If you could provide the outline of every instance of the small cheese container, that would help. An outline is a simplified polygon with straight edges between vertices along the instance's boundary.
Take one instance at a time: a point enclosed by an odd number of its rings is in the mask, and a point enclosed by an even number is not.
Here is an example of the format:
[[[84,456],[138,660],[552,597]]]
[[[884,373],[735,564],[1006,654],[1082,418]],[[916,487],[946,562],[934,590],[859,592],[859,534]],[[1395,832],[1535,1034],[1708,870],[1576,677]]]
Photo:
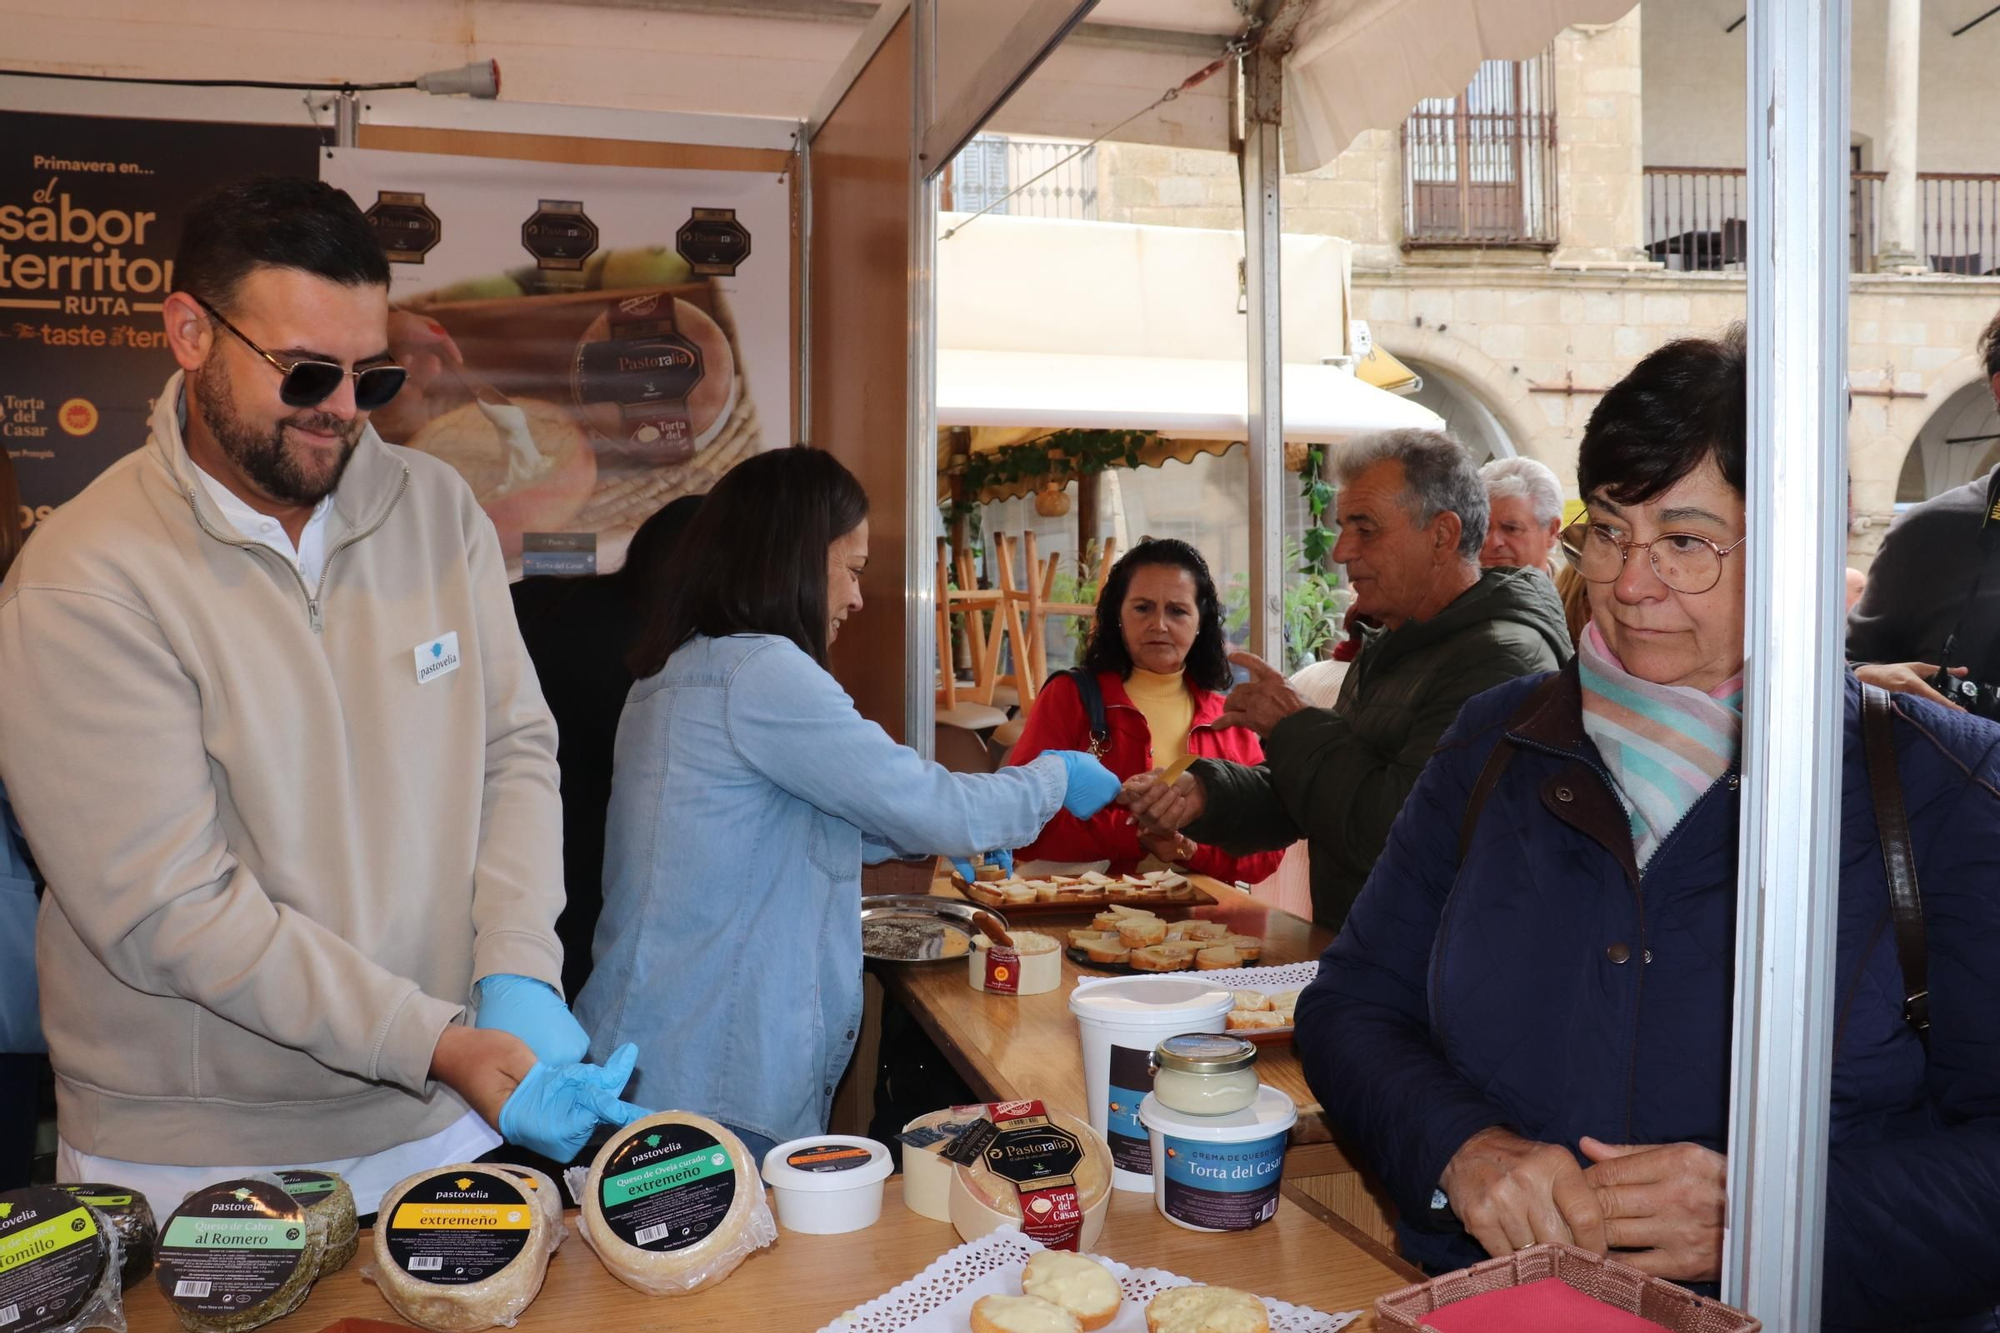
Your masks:
[[[1164,1107],[1184,1114],[1207,1117],[1231,1114],[1249,1108],[1257,1099],[1260,1087],[1255,1068],[1258,1047],[1246,1039],[1228,1034],[1189,1033],[1166,1038],[1157,1044],[1150,1064],[1153,1075],[1152,1092]]]
[[[968,982],[973,989],[992,994],[1032,995],[1055,991],[1062,981],[1061,944],[1055,937],[1032,931],[1011,931],[1015,958],[1010,962],[1004,953],[994,954],[996,946],[983,935],[976,936],[968,958]]]
[[[1186,1229],[1209,1232],[1246,1231],[1275,1216],[1289,1132],[1299,1115],[1292,1098],[1280,1090],[1260,1085],[1255,1101],[1245,1109],[1226,1115],[1190,1115],[1161,1104],[1157,1089],[1140,1103],[1139,1118],[1149,1132],[1154,1168],[1152,1179],[1156,1208],[1170,1221]]]
[[[895,1166],[887,1146],[862,1136],[823,1135],[798,1139],[777,1145],[763,1159],[762,1176],[771,1189],[779,1223],[784,1229],[804,1234],[842,1234],[862,1230],[874,1224],[880,1216],[884,1182]]]

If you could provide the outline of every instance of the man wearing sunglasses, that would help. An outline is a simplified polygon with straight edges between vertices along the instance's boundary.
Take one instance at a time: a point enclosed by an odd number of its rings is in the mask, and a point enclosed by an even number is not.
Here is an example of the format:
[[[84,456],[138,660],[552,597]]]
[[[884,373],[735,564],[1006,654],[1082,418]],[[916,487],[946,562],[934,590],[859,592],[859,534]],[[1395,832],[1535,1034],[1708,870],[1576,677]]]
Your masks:
[[[389,351],[388,265],[368,225],[347,195],[313,180],[260,180],[221,189],[188,216],[164,317],[177,372],[156,399],[149,439],[39,529],[0,592],[0,771],[49,886],[38,930],[43,1012],[59,1086],[60,1175],[114,1181],[150,1195],[156,1212],[220,1173],[311,1164],[346,1174],[364,1214],[403,1175],[481,1156],[507,1138],[555,1157],[572,1156],[599,1121],[627,1119],[618,1072],[580,1064],[588,1041],[560,998],[561,952],[552,928],[563,901],[556,733],[516,628],[496,534],[463,481],[437,460],[386,445],[367,425],[405,378]]]

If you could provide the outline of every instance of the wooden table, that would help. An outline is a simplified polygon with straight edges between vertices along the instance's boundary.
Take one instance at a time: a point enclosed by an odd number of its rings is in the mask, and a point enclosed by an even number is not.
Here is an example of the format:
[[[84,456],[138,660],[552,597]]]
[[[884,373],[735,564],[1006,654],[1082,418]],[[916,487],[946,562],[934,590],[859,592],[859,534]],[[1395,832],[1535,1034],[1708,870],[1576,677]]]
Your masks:
[[[1077,981],[1108,975],[1102,970],[1079,965],[1064,954],[1062,983],[1054,992],[1016,997],[989,995],[968,986],[964,964],[882,965],[877,969],[885,988],[910,1010],[922,1027],[978,1094],[992,1101],[1036,1098],[1089,1118],[1077,1023],[1067,1004]],[[1265,942],[1256,967],[1314,961],[1332,939],[1332,932],[1208,877],[1194,876],[1192,880],[1217,900],[1218,906],[1197,908],[1192,917],[1226,922],[1232,932],[1261,938]],[[1287,1092],[1300,1107],[1300,1120],[1293,1132],[1292,1145],[1330,1144],[1332,1137],[1290,1042],[1263,1043],[1256,1066],[1260,1081]],[[1087,925],[1093,910],[1047,920],[1025,915],[1013,923],[1024,929],[1043,930],[1065,940],[1067,930]],[[943,896],[962,896],[940,879],[932,891]]]
[[[552,1259],[544,1290],[519,1320],[521,1332],[587,1329],[592,1333],[651,1333],[655,1330],[725,1333],[811,1333],[845,1312],[893,1289],[961,1242],[951,1226],[919,1217],[902,1206],[899,1177],[889,1180],[881,1220],[865,1232],[826,1237],[781,1232],[777,1244],[755,1254],[722,1284],[689,1297],[650,1297],[628,1289],[609,1275],[577,1235],[577,1213],[569,1214],[570,1238]],[[1127,1264],[1162,1268],[1199,1280],[1228,1284],[1327,1312],[1367,1310],[1354,1329],[1374,1329],[1373,1300],[1414,1280],[1408,1269],[1353,1242],[1309,1200],[1282,1199],[1276,1218],[1251,1232],[1231,1235],[1195,1233],[1166,1222],[1146,1196],[1117,1192],[1097,1252]],[[404,1323],[359,1273],[373,1252],[365,1235],[359,1257],[339,1273],[319,1283],[298,1312],[264,1327],[279,1333],[313,1333],[347,1317]],[[182,1333],[156,1284],[149,1280],[128,1294],[127,1313],[131,1333]]]
[[[1064,955],[1062,984],[1052,993],[1006,998],[972,990],[962,964],[874,965],[885,989],[911,1013],[978,1096],[994,1101],[1037,1098],[1089,1119],[1078,1029],[1067,1000],[1077,981],[1107,975],[1101,970],[1080,966]],[[1287,1092],[1299,1107],[1300,1117],[1291,1134],[1285,1173],[1387,1255],[1394,1236],[1387,1197],[1339,1145],[1289,1041],[1262,1044],[1257,1065],[1260,1081]],[[1218,904],[1193,910],[1192,916],[1223,921],[1236,933],[1256,936],[1265,941],[1257,967],[1315,960],[1332,939],[1332,932],[1211,878],[1191,876]],[[1088,914],[1047,919],[1024,915],[1014,924],[1059,935],[1088,923]],[[931,892],[959,898],[948,879],[936,879]]]

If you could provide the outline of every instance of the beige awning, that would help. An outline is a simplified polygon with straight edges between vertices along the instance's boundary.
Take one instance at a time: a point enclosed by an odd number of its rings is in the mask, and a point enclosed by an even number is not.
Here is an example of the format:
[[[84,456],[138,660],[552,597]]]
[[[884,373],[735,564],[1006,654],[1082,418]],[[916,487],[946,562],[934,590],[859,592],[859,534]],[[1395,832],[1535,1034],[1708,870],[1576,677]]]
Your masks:
[[[1301,23],[1285,68],[1285,115],[1297,138],[1288,148],[1287,171],[1308,172],[1330,163],[1365,130],[1397,128],[1421,99],[1455,97],[1463,93],[1484,59],[1526,59],[1543,50],[1565,26],[1612,23],[1634,8],[1634,0],[1317,0]]]

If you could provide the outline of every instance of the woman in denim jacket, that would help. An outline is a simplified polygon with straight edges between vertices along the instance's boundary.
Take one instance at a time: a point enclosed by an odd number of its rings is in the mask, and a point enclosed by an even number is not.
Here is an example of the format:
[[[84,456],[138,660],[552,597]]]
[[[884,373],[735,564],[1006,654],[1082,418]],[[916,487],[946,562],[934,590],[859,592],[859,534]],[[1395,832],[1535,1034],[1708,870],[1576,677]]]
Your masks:
[[[820,450],[786,449],[746,459],[719,482],[683,540],[676,585],[656,609],[634,655],[635,683],[618,727],[607,829],[603,912],[594,939],[594,970],[575,1007],[599,1054],[634,1041],[641,1055],[627,1098],[641,1105],[703,1112],[729,1125],[760,1155],[778,1141],[822,1132],[861,1020],[860,870],[864,862],[937,853],[959,856],[1030,843],[1059,808],[1087,818],[1110,802],[1119,783],[1089,755],[1064,751],[990,775],[955,774],[924,760],[863,717],[826,668],[827,649],[847,617],[859,610],[868,539],[866,494],[842,464]]]

